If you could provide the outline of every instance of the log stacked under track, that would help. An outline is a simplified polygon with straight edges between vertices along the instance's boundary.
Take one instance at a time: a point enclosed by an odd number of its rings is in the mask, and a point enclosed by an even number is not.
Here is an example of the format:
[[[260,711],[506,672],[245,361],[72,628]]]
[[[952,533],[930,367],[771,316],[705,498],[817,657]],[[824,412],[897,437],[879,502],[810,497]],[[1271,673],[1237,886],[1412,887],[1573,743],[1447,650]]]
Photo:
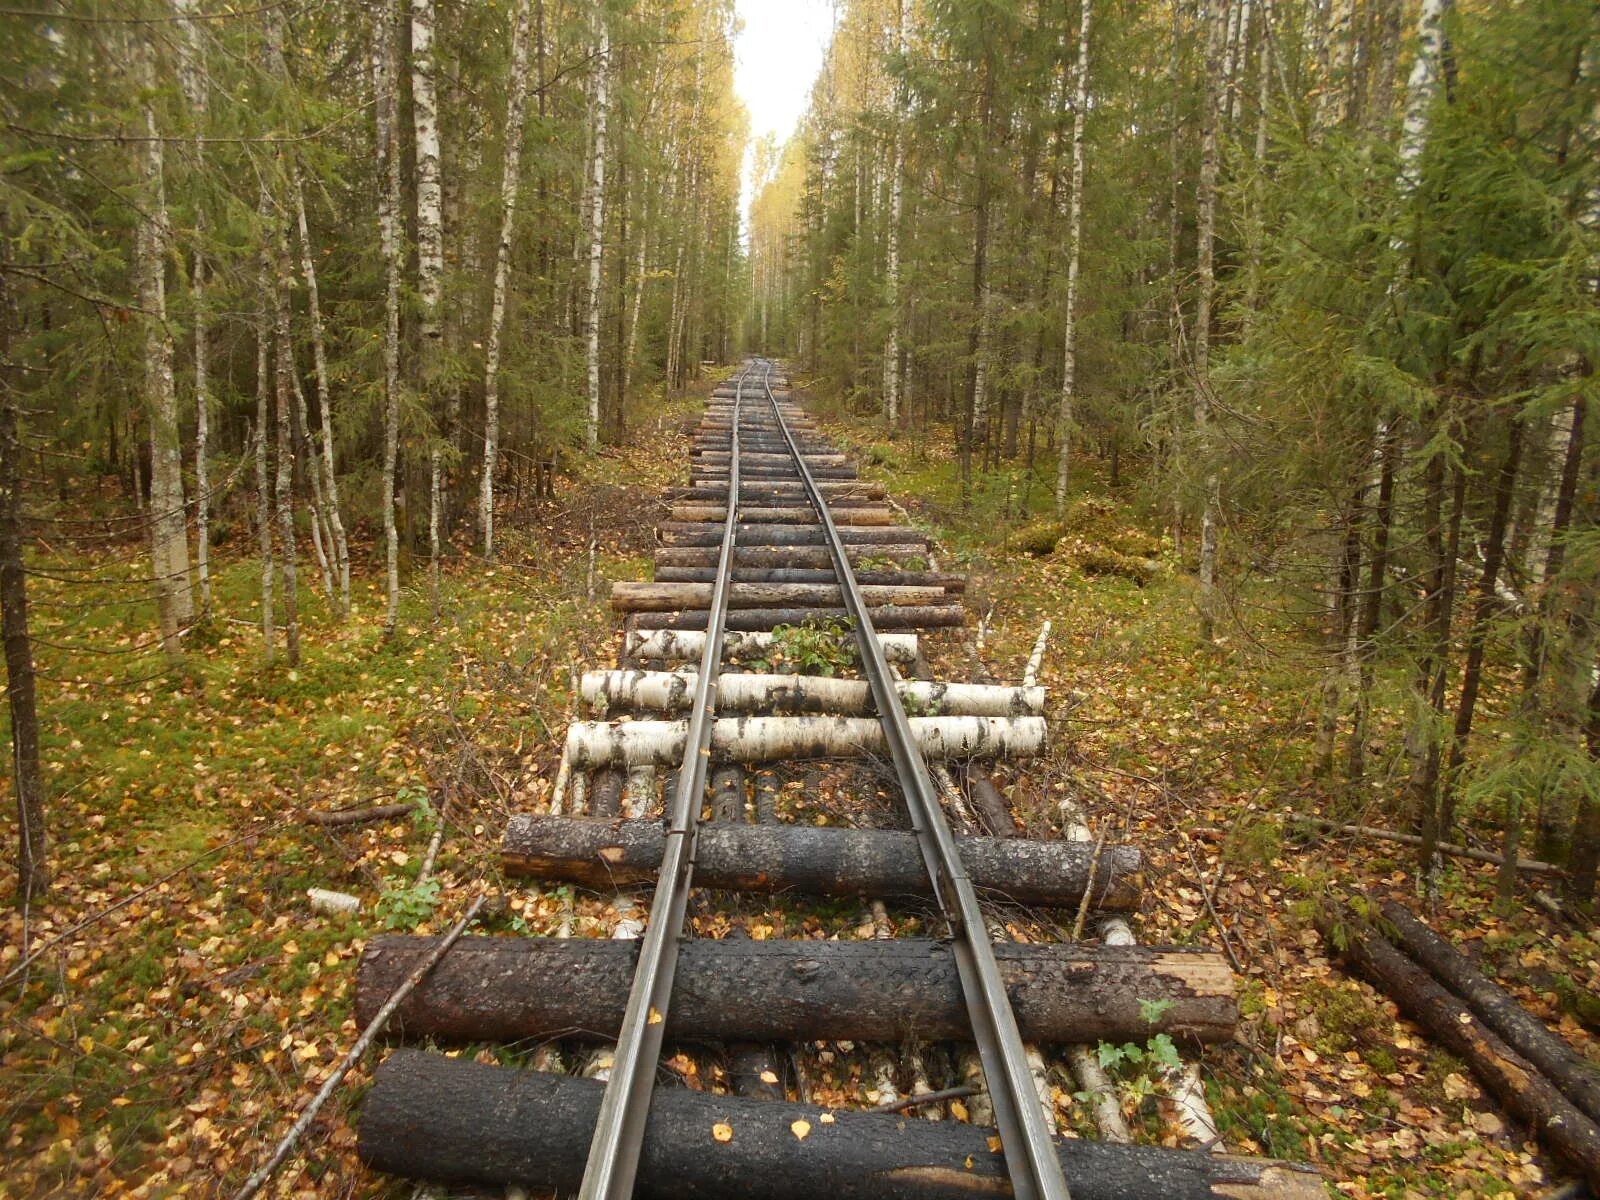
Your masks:
[[[728,512],[733,421],[738,412],[740,457],[723,663],[717,686],[702,824],[693,843],[701,907],[730,906],[733,933],[683,942],[663,1031],[675,1044],[722,1055],[732,1096],[657,1086],[643,1134],[637,1194],[655,1196],[861,1196],[914,1198],[1010,1194],[991,1130],[906,1116],[869,1116],[818,1108],[799,1077],[785,1084],[778,1045],[831,1039],[828,1061],[857,1041],[880,1077],[902,1058],[915,1092],[943,1087],[926,1065],[971,1036],[952,944],[942,939],[889,939],[888,901],[925,916],[932,887],[921,847],[883,774],[884,738],[872,692],[841,660],[819,676],[817,641],[845,611],[827,540],[776,417],[781,412],[831,513],[888,661],[927,674],[917,631],[960,626],[964,580],[939,571],[925,533],[898,523],[880,485],[867,483],[779,389],[759,406],[718,388],[692,441],[690,484],[670,491],[671,519],[659,529],[655,580],[614,584],[611,601],[628,628],[618,668],[584,676],[582,698],[604,718],[573,724],[549,812],[514,817],[502,845],[506,871],[608,892],[650,884],[663,864],[662,787],[684,751]],[[406,1052],[382,1065],[361,1122],[361,1154],[383,1170],[450,1181],[521,1182],[566,1193],[577,1187],[601,1102],[597,1083],[543,1072],[508,1070]],[[945,804],[982,812],[998,837],[958,836],[959,865],[988,901],[1078,911],[1135,909],[1143,879],[1135,847],[1023,840],[987,772],[996,758],[1020,758],[1044,749],[1044,689],[900,679],[887,689],[879,673],[876,695],[913,713],[908,732],[937,773]],[[1229,1039],[1238,1015],[1232,977],[1219,955],[1200,949],[1003,943],[993,953],[1021,1034],[1040,1045],[1138,1040],[1163,1031],[1190,1045]],[[464,940],[397,1013],[397,1035],[459,1042],[616,1039],[639,951],[638,941],[487,937]],[[1059,1141],[1056,1148],[1075,1196],[1306,1197],[1322,1194],[1315,1175],[1281,1164],[1111,1144]],[[750,895],[785,893],[870,900],[870,940],[761,940]],[[374,1012],[432,941],[395,936],[369,945],[359,973],[358,1011]],[[841,792],[860,801],[847,824],[878,820],[901,828],[827,828],[801,823],[804,806],[818,804],[821,767],[791,768],[797,760],[826,763]]]

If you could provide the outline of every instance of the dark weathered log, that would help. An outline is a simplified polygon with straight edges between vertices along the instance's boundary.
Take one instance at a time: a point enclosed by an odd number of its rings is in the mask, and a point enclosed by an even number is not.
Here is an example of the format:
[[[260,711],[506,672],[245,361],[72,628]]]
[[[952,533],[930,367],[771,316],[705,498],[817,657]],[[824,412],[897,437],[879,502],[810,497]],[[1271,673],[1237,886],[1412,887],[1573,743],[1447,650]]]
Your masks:
[[[704,824],[697,840],[695,879],[701,886],[759,892],[794,891],[809,894],[879,898],[931,895],[931,886],[913,832],[782,825],[728,827]],[[662,859],[662,831],[659,821],[616,822],[520,814],[509,819],[502,842],[502,861],[507,872],[572,882],[599,889],[653,881]],[[957,839],[964,865],[976,888],[1026,905],[1077,907],[1088,884],[1094,849],[1092,843],[977,837]],[[1094,873],[1094,902],[1103,909],[1131,909],[1138,905],[1142,889],[1142,858],[1136,846],[1106,845]]]
[[[323,827],[340,827],[379,822],[411,815],[416,807],[413,803],[405,802],[325,812],[312,810],[304,811],[304,818],[308,823]]]
[[[736,567],[763,568],[809,568],[826,570],[830,578],[835,578],[831,559],[825,546],[818,545],[790,547],[766,546],[736,546],[733,553]],[[883,543],[866,545],[850,545],[846,548],[848,560],[860,570],[891,563],[925,563],[929,554],[925,545]],[[657,567],[714,567],[718,561],[719,549],[713,546],[701,547],[659,547],[656,552]]]
[[[667,612],[708,607],[715,585],[708,583],[617,581],[611,585],[610,607],[617,612]],[[730,589],[728,603],[730,608],[743,610],[828,607],[841,605],[841,592],[838,584],[788,583],[734,583]],[[888,585],[862,585],[863,598],[870,607],[891,606],[910,607],[940,605],[946,600],[943,587],[923,587],[892,584]]]
[[[644,1200],[815,1200],[959,1200],[1010,1195],[1003,1156],[994,1149],[992,1129],[890,1114],[876,1115],[714,1095],[685,1089],[656,1088],[648,1112],[635,1195]],[[598,1081],[511,1069],[402,1049],[378,1067],[359,1122],[359,1154],[369,1166],[389,1173],[448,1183],[500,1185],[516,1181],[537,1191],[573,1194],[579,1186],[604,1087]],[[1324,1195],[1321,1179],[1310,1170],[1275,1162],[1064,1138],[1056,1145],[1075,1200],[1312,1200]]]
[[[1342,922],[1343,958],[1387,995],[1436,1042],[1463,1060],[1506,1109],[1529,1126],[1539,1139],[1594,1186],[1600,1186],[1600,1127],[1476,1016],[1465,1002],[1453,995],[1376,931],[1345,914]],[[1334,918],[1324,913],[1318,922],[1325,939],[1337,949],[1339,939],[1332,937]]]
[[[936,587],[948,592],[963,592],[967,583],[964,577],[941,572],[874,569],[855,570],[856,580],[863,585],[898,585]],[[764,568],[735,566],[732,579],[737,583],[791,583],[824,584],[833,583],[837,577],[831,567],[808,568],[788,567]],[[706,583],[715,582],[716,566],[662,566],[656,567],[655,576],[656,582],[685,582]]]
[[[821,525],[781,526],[766,524],[740,524],[737,533],[737,544],[742,547],[759,546],[826,546],[826,541]],[[853,545],[883,544],[927,546],[927,536],[917,529],[901,526],[841,528],[840,535],[843,542]],[[665,522],[658,526],[663,544],[670,546],[718,546],[721,542],[722,530],[714,525],[696,522]]]
[[[1392,928],[1396,943],[1454,994],[1464,999],[1477,1015],[1519,1053],[1529,1060],[1592,1119],[1600,1120],[1600,1071],[1575,1051],[1498,984],[1487,978],[1466,956],[1432,930],[1404,905],[1391,901],[1383,904],[1382,915]]]
[[[848,942],[800,940],[748,941],[692,939],[681,945],[666,1035],[678,1041],[803,1041],[817,1039],[966,1041],[972,1036],[951,944],[923,939]],[[1036,1042],[1128,1041],[1163,1032],[1204,1043],[1231,1038],[1238,1014],[1233,976],[1222,956],[1209,951],[1085,945],[1006,944],[994,948],[1023,1036]],[[393,1027],[408,1037],[430,1036],[457,1041],[511,1041],[559,1036],[613,1040],[619,1031],[639,943],[603,938],[481,937],[464,941],[398,1013]],[[385,937],[368,944],[358,973],[357,1014],[381,1002],[433,938]],[[1147,1022],[1142,1002],[1172,1001],[1154,1023]]]
[[[819,491],[832,502],[855,500],[882,500],[886,494],[886,488],[881,483],[850,481],[826,481],[819,483]],[[791,484],[754,483],[741,485],[740,498],[746,502],[782,497],[786,503],[796,503],[806,494],[799,481]],[[689,485],[666,488],[664,495],[669,500],[701,500],[719,502],[726,500],[727,487]]]
[[[1016,822],[1009,806],[995,784],[989,771],[980,763],[969,763],[965,773],[968,793],[972,803],[982,817],[983,822],[995,836],[1003,838],[1014,838],[1018,832]]]
[[[746,769],[737,763],[724,763],[716,766],[712,769],[709,782],[713,820],[725,823],[745,821],[746,795]],[[660,827],[658,823],[657,830],[659,841]],[[654,879],[654,872],[647,878]]]
[[[769,507],[745,504],[740,508],[740,521],[756,524],[809,525],[816,522],[816,512],[808,506]],[[831,505],[831,515],[840,527],[865,526],[882,527],[894,525],[894,512],[886,506],[874,507],[848,507]],[[673,504],[669,509],[669,519],[678,522],[697,522],[722,523],[726,517],[725,505],[694,502]]]
[[[878,630],[897,630],[959,627],[965,623],[965,611],[961,606],[885,606],[868,609],[874,625]],[[795,625],[822,620],[846,621],[848,612],[842,607],[814,607],[810,608],[759,609],[736,610],[729,613],[726,628],[738,631],[770,630],[782,625]],[[708,619],[707,609],[690,609],[671,612],[641,612],[634,615],[635,628],[642,630],[659,629],[705,629]]]
[[[590,780],[588,808],[591,815],[597,818],[615,818],[621,814],[621,803],[626,783],[626,773],[619,768],[607,767],[594,771]]]

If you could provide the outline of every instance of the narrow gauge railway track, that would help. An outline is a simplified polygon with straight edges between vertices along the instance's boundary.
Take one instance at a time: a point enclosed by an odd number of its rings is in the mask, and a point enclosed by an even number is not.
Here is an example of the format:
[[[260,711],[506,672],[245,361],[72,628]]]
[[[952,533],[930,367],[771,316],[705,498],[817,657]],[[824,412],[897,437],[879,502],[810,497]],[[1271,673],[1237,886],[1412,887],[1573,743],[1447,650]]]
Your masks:
[[[614,584],[612,606],[628,616],[623,664],[584,676],[583,697],[614,718],[571,726],[549,813],[513,818],[503,842],[507,870],[610,891],[649,914],[620,921],[611,939],[482,937],[463,942],[396,1014],[400,1037],[543,1044],[530,1071],[401,1049],[381,1066],[361,1117],[360,1152],[377,1169],[450,1183],[513,1183],[592,1200],[633,1196],[870,1197],[1293,1197],[1322,1195],[1316,1175],[1284,1163],[1059,1136],[1051,1073],[1065,1076],[1053,1049],[1167,1033],[1189,1043],[1226,1040],[1238,1016],[1231,975],[1215,953],[1010,937],[1003,906],[1134,908],[1142,881],[1133,847],[1020,840],[983,763],[1042,751],[1044,689],[930,681],[916,631],[961,625],[963,580],[937,571],[924,534],[895,523],[892,509],[787,399],[773,363],[757,360],[715,394],[693,443],[691,484],[675,491],[653,582]],[[764,941],[743,892],[866,898],[868,940],[820,937]],[[857,679],[771,670],[821,618],[852,630]],[[363,956],[357,1007],[375,1009],[433,939],[379,938]],[[880,830],[783,821],[821,798],[826,770],[837,787],[880,802]],[[819,1100],[818,1063],[859,1070],[899,1112],[862,1112]],[[661,1059],[666,1046],[691,1047],[715,1064],[685,1087]],[[907,906],[936,937],[897,938],[887,901]],[[565,1074],[553,1039],[607,1043]],[[698,926],[727,931],[726,937],[687,937],[693,899]],[[950,1089],[967,1100],[943,1110],[938,1098]]]

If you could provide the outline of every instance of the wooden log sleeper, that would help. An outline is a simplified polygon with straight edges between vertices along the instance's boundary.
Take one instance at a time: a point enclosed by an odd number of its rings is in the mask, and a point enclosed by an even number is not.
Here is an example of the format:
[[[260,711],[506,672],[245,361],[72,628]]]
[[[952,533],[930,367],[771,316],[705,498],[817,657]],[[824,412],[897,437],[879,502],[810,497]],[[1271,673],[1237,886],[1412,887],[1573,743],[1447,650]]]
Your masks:
[[[914,833],[893,830],[845,829],[782,824],[727,826],[713,822],[702,826],[696,845],[696,881],[698,885],[744,892],[794,891],[804,894],[884,899],[932,895],[932,887]],[[1097,863],[1092,843],[977,837],[957,839],[964,866],[979,891],[1023,905],[1076,908],[1093,881],[1091,903],[1105,911],[1136,908],[1142,891],[1142,857],[1134,846],[1104,845]],[[507,873],[561,880],[601,890],[655,880],[662,858],[662,830],[659,822],[602,820],[519,814],[509,820],[502,841],[502,863]]]
[[[824,713],[849,716],[876,713],[867,681],[808,675],[723,672],[717,679],[717,708],[720,713]],[[924,715],[1007,717],[1042,714],[1047,697],[1044,687],[1022,687],[901,680],[895,686],[908,712]],[[614,670],[584,672],[580,684],[581,699],[589,705],[660,712],[684,711],[691,706],[698,670],[662,671]]]
[[[704,651],[704,631],[630,631],[625,641],[624,652],[627,657],[648,661],[679,661],[698,662]],[[771,652],[776,636],[770,632],[730,632],[724,639],[724,661],[734,661],[764,656]],[[880,633],[877,639],[890,663],[906,665],[916,661],[919,645],[916,634]]]
[[[938,606],[911,606],[889,605],[868,609],[874,627],[880,630],[911,630],[961,627],[966,619],[965,609],[958,604]],[[822,620],[847,622],[850,614],[842,607],[819,607],[733,610],[728,615],[726,628],[739,631],[768,630]],[[631,618],[637,629],[705,629],[709,615],[706,609],[634,613]]]
[[[656,1089],[649,1107],[635,1195],[642,1200],[698,1200],[729,1196],[761,1200],[966,1200],[1010,1194],[1003,1156],[995,1147],[994,1130],[953,1122],[935,1122],[709,1094],[685,1089]],[[579,1187],[604,1088],[594,1080],[507,1068],[401,1049],[378,1068],[360,1118],[358,1154],[369,1166],[395,1174],[448,1183],[500,1186],[515,1182],[539,1191],[572,1194]],[[1319,1200],[1325,1189],[1314,1171],[1278,1162],[1064,1138],[1055,1144],[1075,1200]]]
[[[741,524],[738,528],[736,546],[741,547],[764,546],[827,546],[825,535],[821,525],[781,525]],[[927,535],[918,530],[901,526],[843,528],[839,530],[842,541],[848,544],[890,543],[899,545],[912,544],[927,547]],[[707,524],[694,522],[666,522],[657,527],[662,544],[670,546],[720,546],[721,530]]]
[[[834,577],[832,560],[825,546],[736,546],[734,550],[734,566],[761,569],[815,569],[828,571],[830,579]],[[898,564],[925,564],[928,557],[926,544],[877,543],[846,546],[846,558],[857,569],[871,570],[871,565]],[[715,546],[658,547],[655,558],[658,567],[691,567],[701,569],[713,569],[718,560],[718,550]]]
[[[707,583],[616,581],[611,586],[611,608],[617,612],[662,612],[709,607],[715,585]],[[734,609],[785,608],[837,606],[842,602],[841,588],[836,584],[785,583],[734,583],[729,592],[729,608]],[[942,587],[891,585],[862,585],[863,597],[869,607],[892,605],[907,606],[935,606],[944,602],[946,594]]]
[[[863,568],[855,571],[856,581],[864,585],[902,585],[937,587],[947,592],[965,592],[965,578],[940,572]],[[837,577],[832,567],[804,568],[792,567],[742,567],[735,565],[732,577],[734,582],[755,583],[805,583],[824,584],[833,583]],[[654,582],[684,582],[707,583],[716,581],[717,571],[714,566],[657,566]]]
[[[681,943],[665,1034],[676,1041],[855,1039],[863,1041],[970,1041],[971,1031],[953,946],[931,938],[850,941],[699,939]],[[639,949],[636,940],[481,936],[463,940],[396,1013],[389,1028],[404,1037],[453,1041],[512,1041],[568,1036],[582,1040],[614,1040],[620,1028]],[[1141,1040],[1159,1032],[1203,1044],[1232,1038],[1239,1015],[1233,977],[1223,957],[1207,950],[1005,943],[994,949],[1023,1036],[1043,1043]],[[375,1008],[437,939],[409,936],[376,938],[363,953],[358,975],[357,1018]],[[1151,1002],[1170,1001],[1154,1024],[1145,1019]]]
[[[711,752],[727,761],[756,762],[887,753],[881,722],[877,719],[832,716],[720,718],[712,723]],[[623,722],[576,722],[567,730],[566,756],[574,769],[594,769],[606,766],[674,765],[682,758],[687,721],[631,721]],[[1046,743],[1046,723],[1043,717],[911,717],[911,732],[925,754],[932,759],[1012,757],[1041,753]]]

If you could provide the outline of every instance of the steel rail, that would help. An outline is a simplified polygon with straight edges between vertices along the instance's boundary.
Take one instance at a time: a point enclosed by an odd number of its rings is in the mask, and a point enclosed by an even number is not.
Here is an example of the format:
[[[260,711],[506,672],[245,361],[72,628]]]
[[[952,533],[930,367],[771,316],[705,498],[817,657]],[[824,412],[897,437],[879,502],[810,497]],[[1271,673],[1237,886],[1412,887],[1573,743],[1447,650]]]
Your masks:
[[[718,677],[720,673],[736,536],[740,481],[739,423],[747,370],[736,383],[730,443],[729,487],[720,558],[683,757],[668,812],[663,858],[628,1001],[578,1195],[581,1200],[628,1200],[633,1192],[660,1051],[692,879],[695,843],[704,799]]]
[[[1020,1200],[1070,1200],[1070,1194],[1033,1080],[1012,1006],[1002,980],[971,881],[967,875],[925,760],[913,737],[908,719],[836,524],[770,387],[770,363],[762,382],[777,423],[801,476],[806,494],[819,519],[848,612],[854,624],[861,660],[906,799],[911,821],[943,915],[951,929],[958,973],[996,1118],[1013,1194]]]

